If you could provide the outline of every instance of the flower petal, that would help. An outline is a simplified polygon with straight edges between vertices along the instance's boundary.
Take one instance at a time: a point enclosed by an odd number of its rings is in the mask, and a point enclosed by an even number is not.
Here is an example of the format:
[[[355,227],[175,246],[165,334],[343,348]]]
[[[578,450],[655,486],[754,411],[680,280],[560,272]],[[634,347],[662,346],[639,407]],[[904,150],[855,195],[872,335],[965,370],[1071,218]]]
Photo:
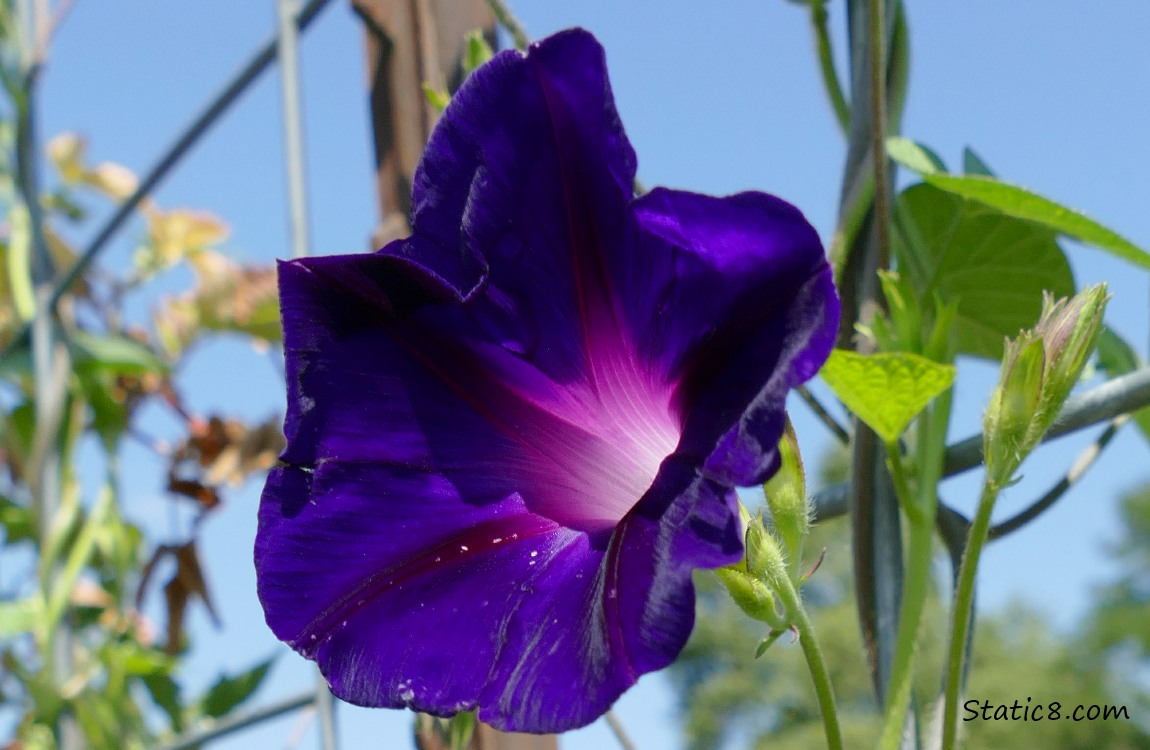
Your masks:
[[[777,467],[776,445],[782,433],[786,392],[814,376],[832,348],[839,315],[839,304],[817,234],[795,207],[763,193],[746,193],[720,198],[657,188],[633,203],[640,236],[631,253],[616,260],[629,325],[638,333],[644,359],[658,363],[666,378],[677,384],[675,401],[684,424],[679,452],[699,457],[710,477],[724,484],[747,486],[762,483]]]
[[[810,376],[825,357],[823,333],[838,311],[816,236],[793,208],[766,196],[747,194],[721,200],[663,190],[631,202],[635,160],[614,108],[600,46],[587,32],[571,30],[534,45],[528,55],[502,53],[470,77],[442,117],[416,174],[412,236],[370,255],[311,258],[279,265],[288,393],[284,465],[271,472],[261,503],[256,555],[260,599],[273,632],[320,665],[338,696],[362,705],[407,706],[442,715],[479,706],[481,719],[510,730],[560,732],[592,721],[643,673],[668,665],[683,646],[693,623],[692,569],[738,560],[742,546],[732,484],[770,473],[786,388]]]
[[[436,275],[457,285],[461,298],[472,299],[484,285],[495,288],[474,313],[503,345],[523,353],[557,381],[580,379],[587,370],[585,339],[587,318],[609,308],[604,304],[603,258],[619,249],[635,172],[635,156],[618,119],[606,73],[603,49],[589,33],[577,29],[559,33],[533,46],[527,55],[506,50],[472,74],[453,98],[428,143],[413,184],[413,238],[389,250],[429,267]]]
[[[684,645],[693,618],[692,568],[734,562],[742,550],[730,489],[698,477],[693,466],[674,459],[642,469],[633,462],[643,450],[619,450],[602,433],[604,415],[590,409],[587,392],[563,390],[518,358],[488,340],[461,305],[413,302],[411,268],[384,254],[305,259],[279,265],[289,394],[285,464],[272,472],[262,498],[256,552],[259,593],[270,626],[281,639],[320,663],[338,696],[356,704],[413,707],[442,715],[478,705],[485,720],[510,729],[557,732],[592,721],[643,673],[667,665]],[[602,498],[624,498],[630,510],[599,506]],[[580,701],[568,699],[572,679],[585,687]]]
[[[482,503],[520,492],[530,508],[558,522],[586,530],[610,528],[635,504],[652,482],[664,457],[672,452],[678,435],[665,404],[642,399],[653,394],[643,389],[624,392],[628,409],[604,408],[604,395],[578,383],[560,387],[518,356],[486,338],[487,332],[470,317],[475,306],[428,304],[402,310],[388,286],[401,286],[404,269],[388,256],[376,254],[315,258],[279,264],[290,408],[284,423],[288,444],[282,458],[286,463],[310,468],[329,461],[382,463],[422,469],[445,475],[469,502]]]
[[[479,707],[482,721],[516,731],[555,732],[585,725],[601,715],[641,674],[668,665],[679,652],[693,625],[694,595],[690,574],[695,565],[731,563],[740,556],[739,530],[730,513],[722,513],[717,527],[704,509],[733,506],[734,492],[694,475],[686,466],[662,476],[665,488],[682,490],[673,497],[653,491],[645,512],[632,513],[611,537],[579,533],[528,512],[518,497],[478,508],[463,502],[443,478],[390,467],[327,463],[309,473],[293,467],[276,468],[270,477],[261,511],[257,556],[261,598],[277,635],[318,663],[337,696],[358,705],[412,708],[441,715]],[[308,501],[283,512],[299,496]],[[428,548],[427,538],[443,540]]]

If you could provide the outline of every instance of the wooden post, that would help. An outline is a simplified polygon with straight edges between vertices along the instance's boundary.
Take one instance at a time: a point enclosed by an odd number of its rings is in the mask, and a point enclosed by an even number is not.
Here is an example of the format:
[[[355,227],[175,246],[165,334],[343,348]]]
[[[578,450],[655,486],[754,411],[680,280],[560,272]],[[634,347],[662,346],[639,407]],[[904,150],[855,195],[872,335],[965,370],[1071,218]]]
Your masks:
[[[374,144],[380,222],[371,240],[375,247],[409,234],[410,193],[415,168],[437,116],[423,96],[422,84],[426,82],[440,89],[454,89],[462,79],[461,60],[465,34],[476,29],[483,29],[493,47],[495,38],[495,19],[484,0],[353,0],[353,7],[365,23],[367,68]]]
[[[504,733],[484,724],[479,724],[470,743],[466,746],[466,750],[557,750],[557,737],[553,735],[538,735],[518,733]],[[445,730],[432,717],[420,715],[415,723],[414,739],[417,750],[451,750],[451,741]]]
[[[365,23],[367,71],[374,142],[376,179],[380,222],[371,239],[374,248],[409,234],[410,192],[414,171],[437,116],[424,99],[422,83],[452,90],[462,81],[461,61],[465,34],[481,28],[494,48],[496,21],[485,0],[353,0],[352,5]],[[469,750],[558,750],[558,741],[554,735],[507,734],[480,724]],[[425,750],[445,750],[447,746],[432,728],[432,722],[418,722],[416,728],[416,743]]]

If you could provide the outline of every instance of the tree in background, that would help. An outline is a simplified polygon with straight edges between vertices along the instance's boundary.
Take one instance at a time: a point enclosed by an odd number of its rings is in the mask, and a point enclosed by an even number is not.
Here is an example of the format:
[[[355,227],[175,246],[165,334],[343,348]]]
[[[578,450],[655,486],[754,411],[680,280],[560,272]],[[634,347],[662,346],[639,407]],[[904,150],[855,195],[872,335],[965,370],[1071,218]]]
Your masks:
[[[1084,640],[1094,653],[1116,657],[1117,663],[1144,670],[1150,665],[1150,484],[1132,490],[1122,498],[1122,536],[1109,550],[1112,559],[1120,566],[1121,572],[1117,579],[1097,589],[1095,604],[1088,621]]]

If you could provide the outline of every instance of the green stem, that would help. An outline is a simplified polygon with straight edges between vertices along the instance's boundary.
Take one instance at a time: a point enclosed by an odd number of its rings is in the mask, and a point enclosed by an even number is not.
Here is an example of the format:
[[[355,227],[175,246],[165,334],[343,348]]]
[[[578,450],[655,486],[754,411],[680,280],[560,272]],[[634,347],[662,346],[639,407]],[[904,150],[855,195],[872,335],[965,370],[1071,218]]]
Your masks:
[[[205,727],[184,733],[159,746],[156,750],[187,750],[198,747],[217,738],[232,734],[288,713],[311,706],[315,700],[315,688],[307,688],[303,692],[262,708],[249,711],[234,711],[217,720],[205,721]]]
[[[74,543],[68,550],[64,563],[54,578],[50,576],[44,578],[45,583],[46,609],[43,626],[46,634],[45,639],[46,644],[52,644],[56,637],[57,630],[65,616],[70,598],[77,579],[89,561],[96,548],[97,538],[109,512],[114,509],[114,498],[111,488],[105,487],[101,492],[99,498],[88,514],[87,518]]]
[[[36,310],[35,290],[32,275],[32,242],[29,216],[26,207],[21,203],[13,203],[9,211],[9,238],[7,260],[7,270],[12,302],[20,321],[30,321],[35,314]]]
[[[889,264],[889,250],[890,212],[886,149],[886,40],[884,10],[885,0],[869,0],[869,35],[870,55],[869,86],[871,114],[871,150],[874,181],[874,220],[878,258],[877,268],[887,268]]]
[[[487,0],[487,4],[495,16],[498,23],[504,27],[511,36],[516,49],[523,51],[527,49],[531,42],[526,30],[510,9],[504,0]]]
[[[872,170],[859,169],[849,184],[847,196],[843,203],[838,224],[831,239],[828,254],[833,270],[836,286],[841,286],[844,272],[850,249],[855,246],[855,242],[871,207],[874,196],[874,176]]]
[[[826,0],[810,0],[811,19],[816,41],[817,56],[825,90],[829,98],[836,119],[843,133],[848,133],[850,126],[850,107],[847,102],[834,65],[831,41],[828,25],[828,15],[825,5]]]
[[[905,106],[909,73],[909,34],[906,21],[905,9],[901,0],[896,5],[890,47],[890,52],[887,64],[888,107],[887,116],[888,127],[892,133],[899,131]]]
[[[910,523],[909,546],[899,617],[898,633],[885,700],[885,717],[878,747],[892,750],[899,748],[913,681],[913,664],[922,616],[929,587],[929,575],[933,536],[934,515],[932,506],[924,507],[913,499],[904,473],[897,443],[887,443],[887,451],[898,502],[907,514]]]
[[[915,653],[930,582],[930,567],[933,537],[933,513],[929,519],[921,513],[910,521],[909,544],[895,649],[885,703],[885,716],[879,747],[892,750],[899,747],[910,701],[913,681]]]
[[[900,449],[898,441],[886,443],[888,458],[888,465],[894,485],[896,496],[900,506],[908,516],[912,522],[918,523],[921,517],[921,512],[919,508],[914,502],[911,494],[900,454]]]
[[[983,487],[977,512],[969,532],[956,586],[952,616],[951,637],[948,653],[944,704],[942,749],[954,750],[957,736],[957,712],[962,682],[974,595],[976,573],[981,550],[988,536],[992,511],[997,494],[997,488],[987,481]]]
[[[807,662],[817,696],[829,750],[842,750],[844,745],[838,720],[833,688],[828,670],[812,624],[803,606],[797,590],[785,572],[772,576],[768,570],[769,583],[779,596],[787,610],[792,616],[793,622],[799,633],[800,644]]]
[[[953,390],[948,390],[938,397],[921,418],[916,447],[920,465],[920,473],[917,498],[912,501],[899,458],[897,443],[887,445],[896,490],[900,504],[906,510],[910,522],[909,545],[895,650],[885,703],[884,723],[878,747],[893,750],[900,745],[913,685],[914,662],[924,609],[929,590],[934,527],[938,504],[936,488],[940,477]]]

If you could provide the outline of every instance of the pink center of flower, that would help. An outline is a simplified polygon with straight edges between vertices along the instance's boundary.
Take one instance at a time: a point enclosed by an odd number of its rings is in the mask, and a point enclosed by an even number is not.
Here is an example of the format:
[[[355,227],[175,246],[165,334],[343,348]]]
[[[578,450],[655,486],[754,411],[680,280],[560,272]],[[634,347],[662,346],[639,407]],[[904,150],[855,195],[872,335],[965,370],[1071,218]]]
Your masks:
[[[664,459],[676,449],[682,428],[670,405],[672,387],[645,371],[633,349],[616,334],[594,342],[592,382],[564,388],[563,394],[553,394],[541,405],[567,429],[542,429],[523,436],[534,444],[533,457],[543,459],[529,471],[535,481],[524,492],[527,508],[570,528],[592,531],[615,526],[649,489]]]

